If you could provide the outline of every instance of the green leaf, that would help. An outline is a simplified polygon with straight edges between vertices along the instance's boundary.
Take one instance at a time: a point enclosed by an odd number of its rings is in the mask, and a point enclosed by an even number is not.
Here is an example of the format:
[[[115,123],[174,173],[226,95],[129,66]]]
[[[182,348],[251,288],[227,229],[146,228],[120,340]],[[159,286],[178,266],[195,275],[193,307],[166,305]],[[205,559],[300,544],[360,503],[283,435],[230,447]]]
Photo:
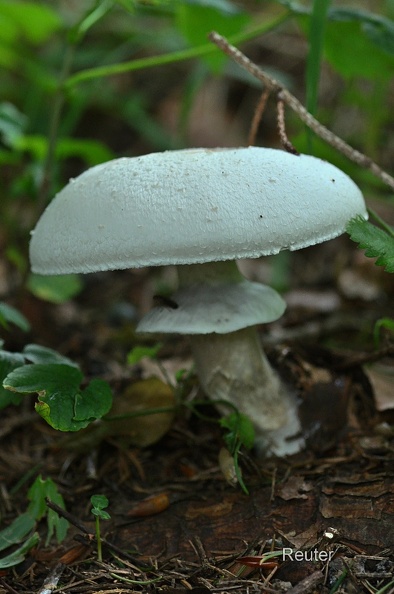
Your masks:
[[[40,44],[44,42],[56,31],[61,27],[61,20],[59,14],[54,10],[42,3],[13,0],[3,0],[0,4],[0,18],[3,22],[3,26],[6,26],[12,30],[15,39],[21,35],[25,37],[30,42],[36,44]]]
[[[45,398],[45,392],[53,393],[59,390],[64,390],[64,392],[74,391],[79,385],[83,378],[81,371],[77,368],[62,364],[33,364],[20,367],[6,377],[4,384],[7,388],[22,393],[32,393],[36,392]]]
[[[374,80],[379,79],[391,79],[394,65],[394,56],[389,50],[390,43],[386,42],[386,47],[382,49],[382,42],[379,42],[377,32],[380,28],[376,21],[376,15],[348,10],[338,10],[329,12],[330,19],[327,25],[326,34],[325,54],[330,63],[346,78],[357,76]],[[391,37],[392,23],[390,28],[385,28],[386,34]]]
[[[73,298],[76,295],[82,290],[82,283],[79,276],[75,274],[62,275],[44,276],[35,274],[31,274],[28,279],[27,285],[32,294],[39,298],[56,304],[61,303]]]
[[[249,449],[252,448],[255,440],[255,433],[253,425],[248,416],[238,412],[234,412],[227,416],[220,419],[220,425],[228,430],[227,434],[224,438],[232,455],[240,443]]]
[[[105,162],[114,158],[114,153],[103,143],[97,140],[87,139],[69,138],[68,137],[58,139],[56,144],[55,155],[58,160],[63,160],[70,157],[79,157],[85,161],[88,166],[93,166],[100,163]],[[13,147],[16,151],[23,152],[29,152],[37,161],[44,161],[47,151],[48,142],[47,137],[40,135],[20,135],[14,139]]]
[[[26,332],[30,330],[30,324],[26,318],[19,311],[13,307],[5,303],[0,302],[0,323],[6,328],[8,323],[12,323],[18,327],[22,330]]]
[[[386,17],[363,10],[354,8],[334,8],[330,13],[330,18],[337,21],[350,21],[359,22],[362,26],[362,30],[367,37],[378,47],[389,54],[394,55],[394,22]]]
[[[78,365],[69,358],[62,355],[56,351],[47,347],[35,344],[27,344],[23,350],[23,354],[27,360],[32,363],[53,364],[63,364],[78,368]]]
[[[16,369],[7,376],[3,384],[7,389],[20,393],[38,393],[38,401],[35,406],[36,410],[53,428],[63,431],[77,431],[89,425],[94,419],[99,418],[108,412],[111,406],[112,398],[109,386],[101,380],[94,380],[82,391],[79,387],[83,377],[79,369],[74,366],[59,364],[30,364]]]
[[[111,518],[110,514],[103,510],[109,505],[108,499],[105,495],[97,494],[91,497],[90,500],[92,504],[93,508],[91,509],[91,513],[98,518],[104,520],[108,520]]]
[[[9,555],[0,559],[0,569],[5,569],[17,565],[22,562],[25,558],[27,552],[32,548],[38,544],[39,540],[39,535],[35,532],[21,547]]]
[[[246,13],[241,11],[232,4],[228,2],[181,2],[178,4],[176,17],[177,21],[177,27],[191,45],[196,46],[206,43],[208,33],[213,30],[219,31],[221,35],[228,37],[242,31],[250,21],[250,16]],[[203,57],[203,59],[214,72],[218,72],[227,59],[222,53]]]
[[[162,347],[162,343],[159,343],[151,347],[145,346],[136,346],[128,353],[127,358],[127,364],[134,365],[138,363],[144,358],[146,357],[150,359],[156,359],[159,352]]]
[[[90,500],[92,505],[95,509],[104,509],[109,506],[109,501],[107,497],[105,495],[99,494],[94,494],[96,495],[91,496]]]
[[[75,414],[74,419],[81,422],[92,421],[97,418],[100,418],[110,411],[112,404],[112,392],[107,382],[99,379],[93,379],[85,389],[76,396],[75,407]]]
[[[11,404],[17,405],[21,403],[22,397],[9,391],[3,387],[3,381],[12,370],[24,365],[25,361],[23,355],[16,353],[10,353],[6,351],[0,350],[0,410]]]
[[[0,551],[19,543],[31,532],[35,525],[36,521],[33,515],[29,512],[25,512],[17,517],[12,523],[0,532]]]
[[[394,233],[382,229],[359,217],[351,220],[348,224],[346,230],[352,240],[359,244],[360,247],[365,250],[366,257],[376,258],[375,264],[384,267],[387,272],[394,273]]]
[[[46,516],[47,520],[48,529],[46,541],[47,546],[55,532],[58,544],[62,542],[66,536],[69,525],[68,521],[58,515],[59,514],[47,506],[46,501],[48,499],[63,509],[66,509],[62,495],[60,494],[56,485],[50,478],[44,479],[39,475],[28,492],[28,498],[31,502],[29,506],[28,511],[32,516],[39,520]]]
[[[29,119],[12,104],[8,102],[2,102],[0,105],[0,135],[5,145],[12,147],[17,139],[22,135]]]

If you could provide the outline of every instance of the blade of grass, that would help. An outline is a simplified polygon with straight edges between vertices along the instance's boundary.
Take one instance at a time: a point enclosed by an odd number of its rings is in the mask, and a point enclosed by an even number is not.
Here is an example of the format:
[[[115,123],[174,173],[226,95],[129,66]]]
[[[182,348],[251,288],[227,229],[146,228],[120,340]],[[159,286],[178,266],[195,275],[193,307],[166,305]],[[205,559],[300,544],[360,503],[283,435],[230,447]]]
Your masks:
[[[322,54],[323,54],[325,26],[327,18],[327,15],[330,4],[330,0],[314,0],[309,29],[309,49],[307,58],[306,73],[306,99],[307,109],[311,114],[315,115],[317,108]],[[307,128],[308,142],[311,146],[312,138],[312,132]]]
[[[325,25],[327,19],[327,15],[331,0],[314,0],[312,13],[310,21],[309,38],[309,49],[307,59],[307,63],[306,72],[307,76],[306,85],[307,99],[306,97],[307,108],[310,113],[315,114],[317,108],[318,90],[320,76],[322,53],[323,55]]]

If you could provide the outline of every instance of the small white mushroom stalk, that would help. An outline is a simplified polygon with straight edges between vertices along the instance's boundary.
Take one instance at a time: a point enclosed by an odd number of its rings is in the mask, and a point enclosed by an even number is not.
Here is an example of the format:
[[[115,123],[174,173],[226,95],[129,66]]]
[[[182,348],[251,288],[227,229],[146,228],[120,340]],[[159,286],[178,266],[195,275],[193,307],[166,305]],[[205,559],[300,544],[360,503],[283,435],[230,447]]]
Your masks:
[[[230,408],[223,402],[228,402],[251,419],[255,427],[257,438],[264,446],[265,450],[280,455],[297,451],[299,440],[286,440],[300,431],[295,402],[271,366],[262,348],[255,324],[272,322],[282,316],[286,304],[276,291],[264,285],[247,281],[240,273],[235,262],[224,262],[177,266],[180,287],[171,300],[172,306],[160,305],[151,310],[141,321],[136,330],[142,332],[168,332],[188,334],[196,370],[202,390],[212,399],[223,414],[229,413]]]

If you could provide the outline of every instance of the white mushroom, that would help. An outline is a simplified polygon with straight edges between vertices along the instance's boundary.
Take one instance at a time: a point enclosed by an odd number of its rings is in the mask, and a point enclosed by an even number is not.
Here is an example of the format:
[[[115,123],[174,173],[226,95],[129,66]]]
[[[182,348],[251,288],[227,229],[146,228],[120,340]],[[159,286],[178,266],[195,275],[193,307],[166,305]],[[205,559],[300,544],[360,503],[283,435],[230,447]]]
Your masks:
[[[299,429],[294,403],[262,352],[255,325],[275,320],[282,315],[285,305],[280,296],[270,288],[247,281],[238,271],[234,260],[274,254],[284,249],[296,250],[331,239],[343,233],[348,221],[356,215],[367,216],[362,194],[350,178],[331,164],[307,155],[296,156],[279,150],[250,147],[237,149],[193,149],[151,154],[135,158],[122,158],[91,168],[67,185],[46,209],[33,233],[30,250],[33,271],[42,274],[58,274],[174,264],[178,266],[180,287],[173,299],[176,305],[156,307],[138,326],[141,331],[189,333],[198,374],[203,388],[211,398],[229,401],[251,417],[259,434],[275,453],[281,454],[298,450],[303,440],[288,441]]]

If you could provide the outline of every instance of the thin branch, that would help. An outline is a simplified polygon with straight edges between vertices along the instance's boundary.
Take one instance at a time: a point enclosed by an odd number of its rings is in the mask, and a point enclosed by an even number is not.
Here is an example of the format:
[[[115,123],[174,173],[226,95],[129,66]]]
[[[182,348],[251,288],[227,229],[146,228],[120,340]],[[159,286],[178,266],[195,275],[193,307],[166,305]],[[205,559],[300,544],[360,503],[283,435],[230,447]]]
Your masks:
[[[253,117],[248,137],[248,145],[250,146],[254,145],[257,133],[258,127],[260,123],[263,114],[265,110],[266,106],[270,93],[269,89],[265,89],[261,95],[257,104]]]
[[[299,155],[298,151],[295,148],[290,141],[288,137],[286,132],[285,121],[285,115],[284,102],[280,94],[278,94],[277,107],[277,117],[278,131],[281,142],[284,149],[288,152],[295,155]]]
[[[266,86],[270,91],[280,95],[280,99],[294,111],[298,116],[313,132],[330,145],[343,154],[352,161],[363,168],[368,170],[372,173],[384,183],[394,190],[394,178],[385,171],[370,158],[353,148],[314,118],[305,108],[298,99],[277,81],[261,69],[240,51],[229,43],[225,38],[215,32],[211,32],[208,37],[217,46],[226,54],[252,75]]]

